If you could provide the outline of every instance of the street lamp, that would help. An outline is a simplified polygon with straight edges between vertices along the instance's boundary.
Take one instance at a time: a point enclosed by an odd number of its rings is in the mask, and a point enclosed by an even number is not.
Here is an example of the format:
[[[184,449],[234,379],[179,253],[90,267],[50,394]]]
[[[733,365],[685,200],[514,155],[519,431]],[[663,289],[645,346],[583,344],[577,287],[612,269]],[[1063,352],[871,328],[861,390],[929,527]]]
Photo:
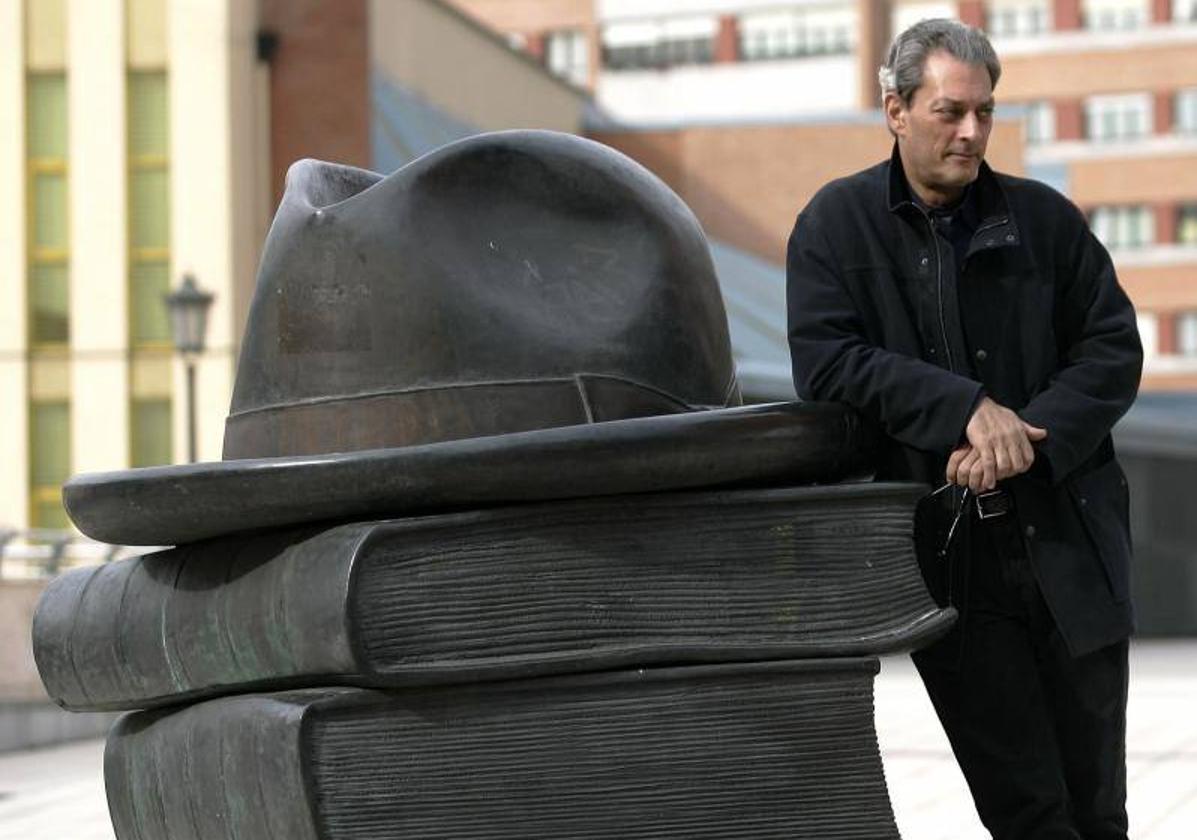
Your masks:
[[[198,289],[193,274],[187,273],[178,289],[164,296],[169,314],[171,330],[175,347],[184,359],[187,378],[187,422],[189,463],[196,463],[195,365],[196,359],[204,350],[208,311],[214,299],[214,294]]]

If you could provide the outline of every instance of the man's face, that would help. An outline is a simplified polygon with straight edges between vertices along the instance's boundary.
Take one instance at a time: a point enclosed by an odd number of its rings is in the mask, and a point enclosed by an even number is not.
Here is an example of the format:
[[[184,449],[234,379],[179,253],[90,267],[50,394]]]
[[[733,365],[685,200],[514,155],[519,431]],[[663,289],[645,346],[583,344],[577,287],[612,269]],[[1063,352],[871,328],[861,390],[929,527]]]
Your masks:
[[[898,140],[899,152],[908,180],[924,202],[933,206],[953,202],[977,176],[991,130],[994,102],[989,74],[984,66],[965,63],[942,51],[929,54],[924,67],[922,84],[915,92],[908,107],[896,94],[888,94],[885,101],[887,121]]]

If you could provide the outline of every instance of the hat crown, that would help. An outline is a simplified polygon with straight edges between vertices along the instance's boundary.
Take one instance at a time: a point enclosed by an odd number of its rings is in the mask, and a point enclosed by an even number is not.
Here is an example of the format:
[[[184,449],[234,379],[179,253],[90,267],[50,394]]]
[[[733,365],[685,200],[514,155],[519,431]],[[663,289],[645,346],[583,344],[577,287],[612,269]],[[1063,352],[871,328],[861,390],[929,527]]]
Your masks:
[[[301,160],[288,173],[286,191],[266,242],[226,427],[225,458],[306,454],[401,446],[725,405],[738,402],[724,310],[705,239],[692,213],[670,189],[645,169],[608,147],[572,136],[537,130],[479,135],[442,148],[385,177],[351,167]]]

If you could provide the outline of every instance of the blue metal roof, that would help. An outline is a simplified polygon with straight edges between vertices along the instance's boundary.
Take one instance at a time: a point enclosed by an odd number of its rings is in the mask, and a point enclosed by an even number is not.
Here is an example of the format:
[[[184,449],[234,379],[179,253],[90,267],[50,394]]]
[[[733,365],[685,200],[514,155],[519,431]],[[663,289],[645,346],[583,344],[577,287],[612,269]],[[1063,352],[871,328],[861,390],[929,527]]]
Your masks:
[[[717,240],[710,240],[710,248],[726,307],[732,348],[743,393],[747,401],[795,400],[787,341],[784,268]]]

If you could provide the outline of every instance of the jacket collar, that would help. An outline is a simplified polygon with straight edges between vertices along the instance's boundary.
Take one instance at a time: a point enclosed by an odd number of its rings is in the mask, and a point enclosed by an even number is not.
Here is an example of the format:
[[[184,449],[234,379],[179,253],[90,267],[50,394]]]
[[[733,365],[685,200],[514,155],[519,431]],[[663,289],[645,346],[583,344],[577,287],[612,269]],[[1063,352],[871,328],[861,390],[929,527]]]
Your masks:
[[[1020,237],[1009,207],[1009,203],[1004,187],[986,162],[982,160],[977,178],[972,185],[972,198],[979,217],[974,238],[968,251],[969,255],[979,250],[1017,245]],[[887,194],[888,208],[891,213],[904,212],[907,208],[917,209],[911,193],[901,160],[896,140],[889,160]]]

